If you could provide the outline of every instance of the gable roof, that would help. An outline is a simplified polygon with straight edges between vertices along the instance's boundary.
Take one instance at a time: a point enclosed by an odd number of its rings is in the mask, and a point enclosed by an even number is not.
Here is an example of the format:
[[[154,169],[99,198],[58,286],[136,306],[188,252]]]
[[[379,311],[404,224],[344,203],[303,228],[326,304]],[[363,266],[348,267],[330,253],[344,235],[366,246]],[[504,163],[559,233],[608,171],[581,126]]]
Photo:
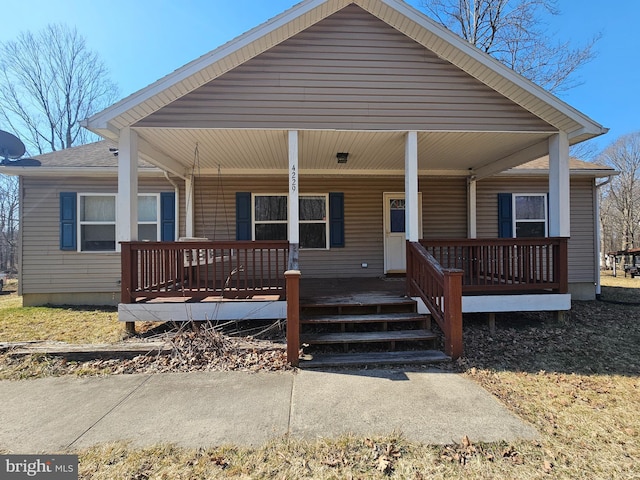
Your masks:
[[[175,100],[196,89],[351,4],[356,5],[385,22],[415,41],[558,129],[567,132],[571,145],[604,133],[607,129],[473,46],[455,34],[447,30],[425,15],[400,0],[305,0],[285,12],[201,57],[84,121],[83,126],[107,138],[117,139],[119,130],[132,125]]]

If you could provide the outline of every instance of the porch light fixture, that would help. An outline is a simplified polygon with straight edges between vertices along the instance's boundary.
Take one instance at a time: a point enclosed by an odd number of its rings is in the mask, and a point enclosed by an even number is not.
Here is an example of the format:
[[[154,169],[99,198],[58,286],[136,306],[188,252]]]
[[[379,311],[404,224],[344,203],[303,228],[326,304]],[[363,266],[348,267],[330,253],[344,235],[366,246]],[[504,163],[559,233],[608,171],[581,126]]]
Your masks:
[[[349,153],[347,152],[338,152],[336,155],[338,165],[339,164],[346,164],[347,162]]]

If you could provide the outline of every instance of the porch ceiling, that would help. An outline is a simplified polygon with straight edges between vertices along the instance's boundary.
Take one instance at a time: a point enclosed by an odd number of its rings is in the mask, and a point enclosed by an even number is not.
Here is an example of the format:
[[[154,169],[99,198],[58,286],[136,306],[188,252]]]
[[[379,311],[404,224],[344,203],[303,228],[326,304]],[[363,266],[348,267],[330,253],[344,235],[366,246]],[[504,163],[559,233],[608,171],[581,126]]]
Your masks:
[[[216,174],[219,166],[224,174],[286,174],[288,166],[287,135],[286,130],[232,130],[147,128],[139,127],[135,129],[143,140],[154,149],[182,165],[186,173]],[[500,171],[544,155],[548,152],[546,140],[553,132],[520,133],[508,132],[418,132],[419,169],[422,174],[456,175],[468,175],[484,169]],[[301,174],[355,174],[364,175],[404,174],[405,132],[319,131],[300,131],[299,144]],[[349,152],[347,164],[337,164],[336,152]],[[152,163],[163,169],[162,159],[144,156]],[[198,155],[194,152],[198,144]]]

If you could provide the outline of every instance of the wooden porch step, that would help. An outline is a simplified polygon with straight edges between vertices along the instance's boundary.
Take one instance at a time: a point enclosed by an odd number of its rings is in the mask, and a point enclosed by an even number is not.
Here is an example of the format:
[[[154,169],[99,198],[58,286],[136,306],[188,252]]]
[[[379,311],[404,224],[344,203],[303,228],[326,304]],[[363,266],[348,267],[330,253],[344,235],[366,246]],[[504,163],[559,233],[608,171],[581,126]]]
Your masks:
[[[312,325],[317,324],[340,324],[373,323],[396,322],[421,322],[425,320],[425,316],[410,312],[406,313],[395,313],[373,314],[336,315],[301,316],[300,323]]]
[[[384,365],[395,365],[408,364],[421,365],[451,361],[450,357],[439,351],[433,350],[421,350],[419,351],[366,352],[362,353],[330,354],[321,354],[305,355],[301,357],[300,368],[307,368],[342,367],[349,366]]]
[[[312,333],[302,334],[300,338],[301,343],[314,344],[338,344],[361,343],[374,343],[404,341],[423,341],[437,339],[436,335],[428,330],[414,330],[382,331],[370,332],[348,332],[326,333]]]
[[[386,298],[376,301],[367,299],[362,301],[354,301],[350,299],[338,300],[331,299],[320,302],[301,303],[300,309],[303,314],[309,315],[313,314],[317,315],[330,314],[342,315],[349,314],[366,314],[403,312],[406,313],[415,313],[417,309],[415,300],[406,298],[390,299]]]

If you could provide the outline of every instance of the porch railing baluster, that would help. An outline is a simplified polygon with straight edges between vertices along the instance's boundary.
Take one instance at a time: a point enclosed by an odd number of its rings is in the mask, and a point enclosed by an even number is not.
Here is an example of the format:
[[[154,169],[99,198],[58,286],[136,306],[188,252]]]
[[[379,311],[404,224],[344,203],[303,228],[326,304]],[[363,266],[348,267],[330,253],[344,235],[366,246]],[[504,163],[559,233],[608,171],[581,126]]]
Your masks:
[[[460,268],[464,269],[463,292],[503,293],[524,291],[565,293],[568,291],[567,238],[505,238],[503,239],[453,239],[421,240],[419,241],[443,268]]]
[[[255,294],[266,293],[285,295],[284,273],[288,256],[288,243],[280,241],[212,242],[203,241],[190,241],[186,242],[122,242],[121,247],[122,276],[121,281],[121,298],[123,303],[134,303],[138,298],[146,300],[160,297],[179,296],[201,299],[214,294],[223,295],[235,298],[247,298]]]

